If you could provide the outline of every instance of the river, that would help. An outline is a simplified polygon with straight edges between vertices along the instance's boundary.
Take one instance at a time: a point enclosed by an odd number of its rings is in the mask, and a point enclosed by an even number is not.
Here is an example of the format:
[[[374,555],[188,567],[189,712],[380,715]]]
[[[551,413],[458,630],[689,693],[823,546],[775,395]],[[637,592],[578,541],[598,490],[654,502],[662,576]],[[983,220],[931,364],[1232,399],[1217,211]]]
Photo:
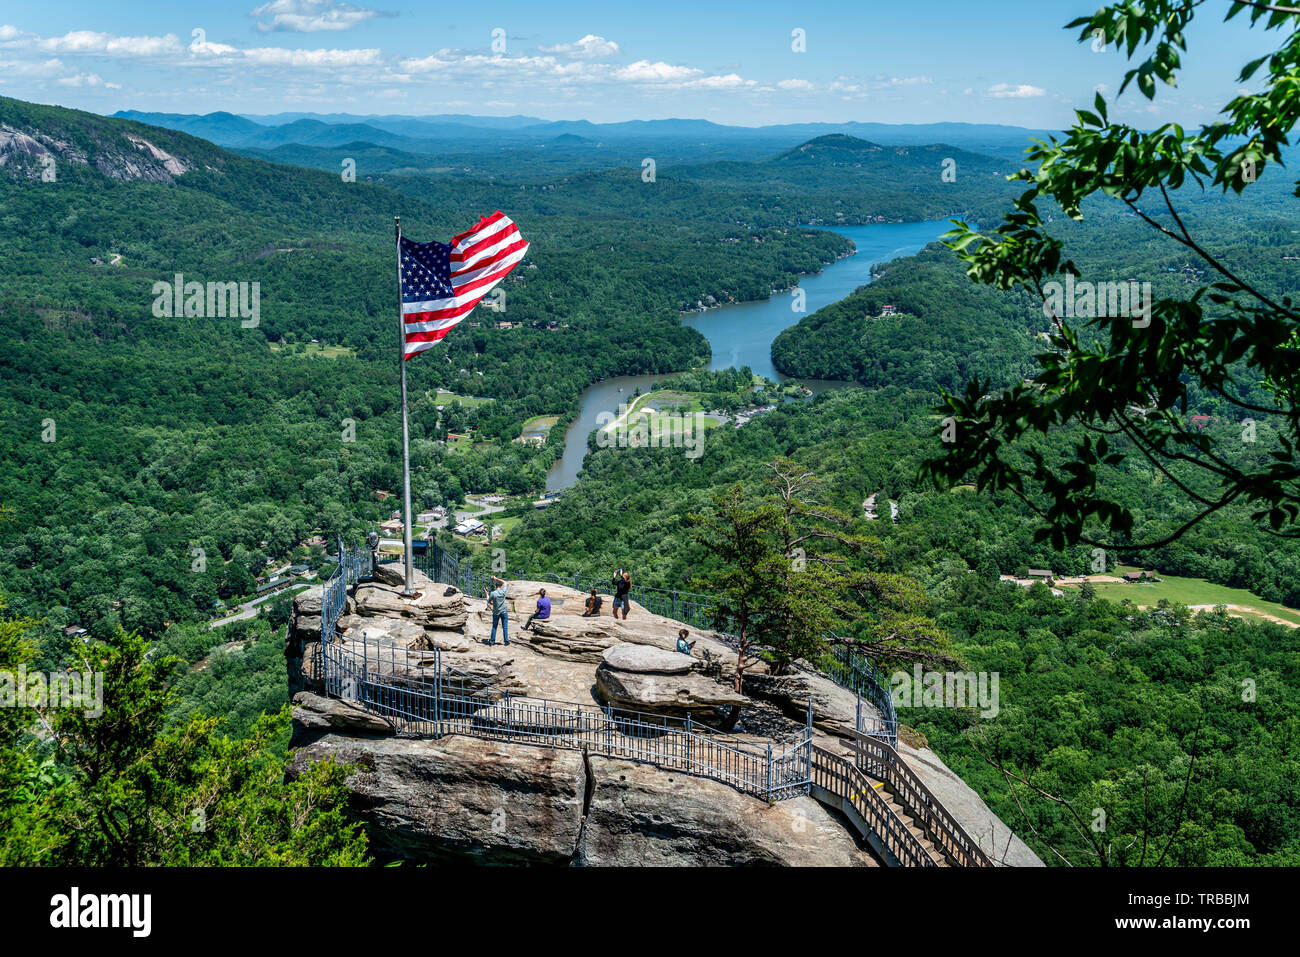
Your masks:
[[[826,267],[821,273],[802,278],[798,287],[804,291],[806,312],[793,312],[791,292],[780,292],[763,301],[729,304],[685,317],[683,323],[700,331],[709,341],[712,353],[711,369],[717,370],[748,365],[754,372],[779,382],[786,379],[771,363],[770,348],[777,334],[803,317],[844,298],[869,280],[872,265],[914,254],[951,228],[948,220],[930,222],[836,227],[834,231],[855,241],[857,252]],[[587,452],[587,437],[596,427],[601,412],[616,412],[619,404],[628,401],[636,388],[645,389],[668,374],[615,377],[593,384],[582,394],[580,415],[567,429],[563,456],[548,473],[547,489],[558,490],[573,486]],[[800,380],[815,393],[844,385],[842,381]]]

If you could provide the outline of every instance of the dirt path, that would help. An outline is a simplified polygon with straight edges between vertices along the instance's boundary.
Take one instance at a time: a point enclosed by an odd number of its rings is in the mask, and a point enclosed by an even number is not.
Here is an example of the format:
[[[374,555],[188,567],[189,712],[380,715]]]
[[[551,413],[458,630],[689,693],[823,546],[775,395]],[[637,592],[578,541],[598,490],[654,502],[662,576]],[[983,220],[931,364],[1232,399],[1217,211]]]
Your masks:
[[[1300,628],[1300,624],[1295,623],[1250,606],[1243,606],[1235,604],[1221,606],[1226,608],[1231,616],[1249,619],[1260,619],[1285,626],[1289,628]],[[1190,610],[1203,611],[1209,611],[1218,606],[1214,605],[1201,604],[1188,606]]]

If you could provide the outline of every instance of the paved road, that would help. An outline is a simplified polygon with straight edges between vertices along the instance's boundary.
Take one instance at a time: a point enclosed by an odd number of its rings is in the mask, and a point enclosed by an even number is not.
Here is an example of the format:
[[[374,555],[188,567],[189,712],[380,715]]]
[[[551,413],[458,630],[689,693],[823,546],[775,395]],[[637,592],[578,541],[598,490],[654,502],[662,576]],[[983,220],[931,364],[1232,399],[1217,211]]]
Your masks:
[[[259,614],[261,604],[278,596],[288,589],[299,583],[293,583],[268,594],[245,602],[241,607],[241,612],[210,622],[208,626],[211,629],[218,628],[238,620],[248,619]]]

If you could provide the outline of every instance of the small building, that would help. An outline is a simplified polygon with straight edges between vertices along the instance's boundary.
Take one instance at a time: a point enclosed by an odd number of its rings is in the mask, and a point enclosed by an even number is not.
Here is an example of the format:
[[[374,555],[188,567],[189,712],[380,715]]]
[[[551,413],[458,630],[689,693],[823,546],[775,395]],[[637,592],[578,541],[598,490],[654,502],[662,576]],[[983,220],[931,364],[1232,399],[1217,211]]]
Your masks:
[[[467,518],[458,524],[453,528],[453,533],[464,536],[480,534],[485,530],[485,526],[483,522],[479,520],[471,518]]]
[[[402,535],[404,532],[404,524],[399,518],[381,523],[380,528],[381,532],[387,535]]]
[[[303,575],[307,573],[311,570],[309,565],[305,563],[298,563],[289,566],[289,572],[293,575]]]
[[[1028,577],[1037,579],[1052,580],[1056,577],[1052,571],[1048,569],[1038,569],[1030,568],[1027,573]]]
[[[279,576],[268,581],[258,586],[256,590],[258,595],[266,594],[292,582],[289,576]]]

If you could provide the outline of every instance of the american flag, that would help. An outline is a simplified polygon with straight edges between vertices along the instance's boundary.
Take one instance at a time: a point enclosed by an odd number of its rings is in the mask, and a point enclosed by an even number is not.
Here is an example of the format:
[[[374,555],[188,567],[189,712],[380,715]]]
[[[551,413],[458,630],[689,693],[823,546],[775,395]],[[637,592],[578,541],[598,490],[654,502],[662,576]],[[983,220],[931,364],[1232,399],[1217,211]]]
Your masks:
[[[450,245],[437,242],[415,243],[402,236],[400,250],[400,281],[403,318],[405,323],[405,359],[432,347],[469,313],[491,289],[521,261],[529,247],[512,221],[499,210],[482,219],[471,229],[454,237]]]

